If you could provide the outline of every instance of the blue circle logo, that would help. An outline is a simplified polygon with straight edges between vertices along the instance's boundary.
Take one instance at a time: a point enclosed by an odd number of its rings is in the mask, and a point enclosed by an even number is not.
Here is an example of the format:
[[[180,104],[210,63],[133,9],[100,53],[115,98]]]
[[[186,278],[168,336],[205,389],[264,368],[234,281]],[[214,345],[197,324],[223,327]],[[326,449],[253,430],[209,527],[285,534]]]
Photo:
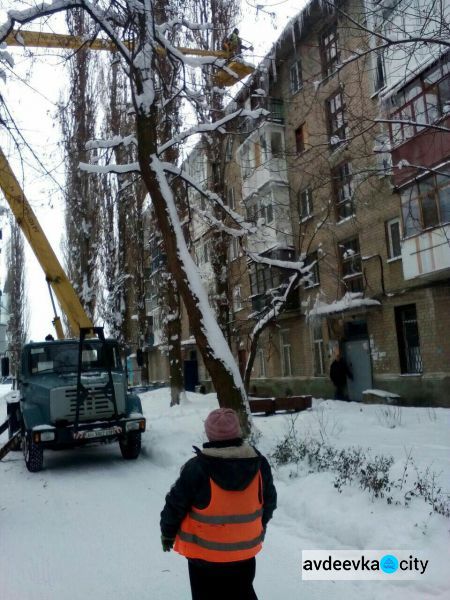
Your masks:
[[[386,555],[381,558],[380,563],[380,567],[383,572],[388,574],[392,574],[398,570],[399,563],[397,558],[393,555]]]

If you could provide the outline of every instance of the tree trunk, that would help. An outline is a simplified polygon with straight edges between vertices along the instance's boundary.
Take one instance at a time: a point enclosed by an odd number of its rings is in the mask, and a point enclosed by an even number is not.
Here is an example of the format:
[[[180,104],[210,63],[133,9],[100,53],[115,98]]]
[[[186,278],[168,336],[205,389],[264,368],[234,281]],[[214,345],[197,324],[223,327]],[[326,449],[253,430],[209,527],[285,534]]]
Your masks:
[[[248,434],[250,430],[248,404],[242,380],[237,368],[232,372],[231,361],[236,365],[225,339],[216,321],[206,322],[211,317],[200,306],[205,299],[199,298],[189,283],[192,274],[187,272],[182,261],[191,259],[179,225],[174,222],[174,215],[171,215],[164,193],[168,193],[168,190],[162,190],[161,175],[156,157],[156,139],[155,135],[157,120],[153,107],[149,116],[138,110],[136,116],[136,125],[138,144],[138,158],[142,176],[152,199],[159,228],[162,236],[167,257],[168,269],[173,276],[186,308],[197,345],[217,393],[219,406],[232,408],[238,412],[244,432]],[[225,347],[231,358],[230,366],[213,352],[215,347],[222,351]],[[208,339],[205,326],[211,336],[211,326],[216,337],[212,346]]]
[[[169,368],[171,395],[171,406],[179,405],[184,392],[184,378],[182,357],[181,350],[181,335],[180,300],[172,277],[166,273],[166,282],[167,286],[166,293],[168,312],[166,319],[166,332],[169,351]]]

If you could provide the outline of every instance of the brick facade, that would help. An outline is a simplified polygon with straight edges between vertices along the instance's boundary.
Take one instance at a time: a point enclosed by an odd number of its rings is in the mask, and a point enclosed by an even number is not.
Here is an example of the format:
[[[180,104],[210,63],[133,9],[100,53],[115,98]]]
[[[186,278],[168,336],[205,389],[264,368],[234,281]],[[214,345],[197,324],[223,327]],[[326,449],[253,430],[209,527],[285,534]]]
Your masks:
[[[405,403],[450,405],[450,318],[450,261],[420,277],[404,278],[404,240],[393,257],[397,224],[391,220],[401,219],[399,194],[389,164],[380,160],[387,157],[375,151],[387,128],[375,122],[380,113],[380,97],[374,93],[375,55],[368,53],[341,69],[333,66],[325,78],[326,61],[333,59],[333,42],[339,54],[339,64],[370,46],[371,41],[363,30],[359,33],[342,18],[312,1],[300,19],[281,35],[274,50],[274,60],[263,61],[250,83],[237,97],[237,104],[254,107],[256,91],[264,88],[266,95],[260,102],[272,111],[265,123],[257,123],[224,141],[226,187],[232,188],[236,211],[246,216],[259,204],[266,224],[270,218],[273,234],[268,234],[265,250],[276,247],[292,248],[296,256],[309,255],[318,259],[315,280],[299,288],[297,305],[281,314],[261,335],[250,391],[257,394],[309,393],[329,397],[333,392],[328,376],[331,357],[337,345],[347,355],[357,381],[360,368],[365,374],[350,395],[360,401],[362,388],[377,388],[399,394]],[[258,300],[246,254],[235,247],[227,267],[231,306],[236,299],[230,326],[232,351],[239,363],[244,363],[249,351],[248,336],[254,323],[252,317]],[[441,131],[426,131],[427,143],[433,146],[426,168],[448,161],[448,144]],[[346,9],[356,18],[363,8],[359,2],[346,2]],[[419,156],[415,144],[414,137],[403,147],[408,156]],[[393,152],[394,167],[405,156],[400,145]],[[199,380],[208,388],[208,381],[199,357]],[[358,298],[335,311],[336,304],[344,299]],[[280,206],[289,212],[290,224],[287,229]],[[265,197],[273,200],[272,213],[264,207]],[[184,311],[184,340],[190,338]],[[254,161],[244,173],[243,159]]]

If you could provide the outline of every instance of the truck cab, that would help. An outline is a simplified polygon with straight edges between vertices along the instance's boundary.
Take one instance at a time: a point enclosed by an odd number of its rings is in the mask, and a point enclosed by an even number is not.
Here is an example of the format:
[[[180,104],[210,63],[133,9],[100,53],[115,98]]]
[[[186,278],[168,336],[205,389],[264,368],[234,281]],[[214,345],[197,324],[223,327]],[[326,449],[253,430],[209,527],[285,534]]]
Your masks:
[[[120,357],[118,343],[113,340],[82,338],[28,343],[24,345],[21,358],[21,368],[18,380],[19,398],[8,410],[11,425],[10,436],[20,427],[26,465],[31,472],[42,470],[43,464],[43,449],[60,449],[95,443],[118,441],[124,459],[134,459],[140,454],[141,436],[146,424],[139,397],[127,390],[127,380]]]

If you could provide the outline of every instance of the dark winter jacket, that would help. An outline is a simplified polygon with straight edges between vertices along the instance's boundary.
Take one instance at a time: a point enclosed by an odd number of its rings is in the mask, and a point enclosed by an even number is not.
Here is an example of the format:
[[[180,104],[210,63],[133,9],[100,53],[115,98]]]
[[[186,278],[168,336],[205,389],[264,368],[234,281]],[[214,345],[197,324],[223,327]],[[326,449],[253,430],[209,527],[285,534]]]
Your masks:
[[[341,387],[345,386],[348,377],[353,380],[352,374],[343,358],[340,358],[333,361],[330,367],[330,378],[333,383],[336,387]]]
[[[210,483],[210,478],[224,490],[242,491],[250,484],[260,468],[262,477],[263,491],[263,508],[262,523],[265,528],[276,507],[277,497],[269,464],[267,460],[254,448],[238,439],[226,442],[210,442],[203,445],[203,451],[195,447],[196,456],[188,461],[181,469],[180,476],[166,496],[166,503],[162,512],[160,522],[162,535],[168,538],[175,538],[183,519],[193,506],[199,509],[205,508],[209,505],[211,496]]]

